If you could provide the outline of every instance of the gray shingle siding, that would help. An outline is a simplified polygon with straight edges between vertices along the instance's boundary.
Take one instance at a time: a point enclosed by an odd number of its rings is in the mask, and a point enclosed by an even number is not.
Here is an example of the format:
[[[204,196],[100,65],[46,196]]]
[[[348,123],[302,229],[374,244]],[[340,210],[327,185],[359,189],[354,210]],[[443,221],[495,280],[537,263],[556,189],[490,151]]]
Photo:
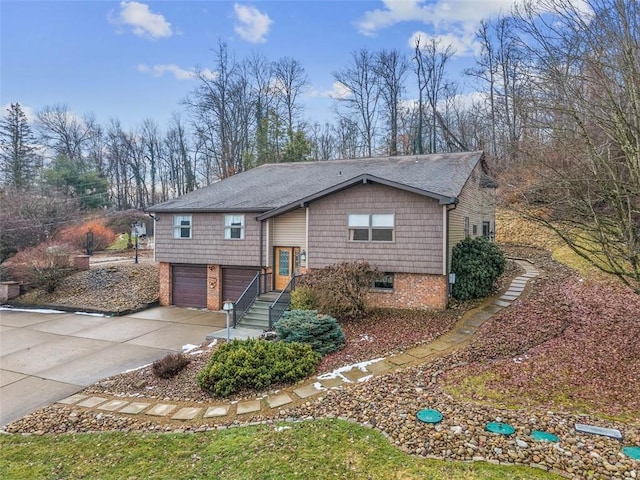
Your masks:
[[[408,192],[377,184],[361,184],[311,203],[309,207],[309,239],[308,266],[313,269],[324,267],[331,264],[365,259],[383,271],[434,274],[442,274],[443,256],[442,207],[437,200]],[[394,242],[348,242],[348,228],[347,219],[349,213],[395,213]]]
[[[491,221],[491,229],[495,229],[495,184],[490,184],[489,188],[481,185],[486,185],[480,164],[479,163],[470,176],[468,181],[463,188],[458,198],[458,203],[455,209],[450,212],[449,217],[449,262],[450,264],[451,251],[456,244],[465,238],[465,217],[469,217],[469,236],[474,237],[482,236],[482,221]],[[473,235],[473,225],[477,225],[477,232]]]
[[[159,215],[160,219],[155,225],[156,260],[160,262],[200,264],[212,264],[230,266],[255,266],[260,264],[259,246],[260,242],[260,222],[256,221],[257,212],[245,213],[245,236],[244,240],[232,239],[224,239],[224,213],[192,213],[192,239],[179,239],[173,238],[173,215],[167,213]]]

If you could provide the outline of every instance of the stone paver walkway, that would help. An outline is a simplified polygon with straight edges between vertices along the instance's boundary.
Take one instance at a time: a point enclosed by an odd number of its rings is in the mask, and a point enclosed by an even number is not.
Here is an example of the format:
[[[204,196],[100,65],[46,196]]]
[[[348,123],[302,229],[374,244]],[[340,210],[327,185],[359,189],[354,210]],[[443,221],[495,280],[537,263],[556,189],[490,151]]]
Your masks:
[[[222,404],[203,406],[199,404],[187,406],[145,399],[130,402],[122,398],[107,398],[76,394],[62,400],[57,403],[132,415],[147,415],[181,421],[193,420],[197,417],[205,418],[224,417],[235,414],[240,421],[243,416],[279,408],[300,399],[307,399],[315,396],[328,389],[345,387],[366,380],[372,376],[383,374],[392,369],[424,362],[457,348],[469,341],[484,322],[503,309],[508,307],[523,294],[529,281],[539,275],[538,270],[529,262],[522,260],[515,260],[526,272],[513,280],[508,288],[501,296],[466,314],[454,325],[453,329],[430,343],[409,349],[402,353],[339,369],[331,373],[318,376],[286,392],[274,392],[267,396],[263,395],[254,399],[240,402],[218,402]]]

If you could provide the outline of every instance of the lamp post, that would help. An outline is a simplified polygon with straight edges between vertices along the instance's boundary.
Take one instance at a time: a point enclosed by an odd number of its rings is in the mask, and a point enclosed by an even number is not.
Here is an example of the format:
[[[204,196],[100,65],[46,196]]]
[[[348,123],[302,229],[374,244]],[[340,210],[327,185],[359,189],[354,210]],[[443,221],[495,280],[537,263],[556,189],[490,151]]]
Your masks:
[[[134,237],[135,241],[135,247],[134,245],[135,252],[134,263],[138,265],[138,238],[139,234],[138,229],[138,225],[135,221],[132,225],[132,233]]]
[[[232,301],[228,300],[224,302],[223,307],[224,312],[225,310],[226,316],[227,340],[228,341],[230,341],[230,312],[233,311],[234,307],[234,303]]]

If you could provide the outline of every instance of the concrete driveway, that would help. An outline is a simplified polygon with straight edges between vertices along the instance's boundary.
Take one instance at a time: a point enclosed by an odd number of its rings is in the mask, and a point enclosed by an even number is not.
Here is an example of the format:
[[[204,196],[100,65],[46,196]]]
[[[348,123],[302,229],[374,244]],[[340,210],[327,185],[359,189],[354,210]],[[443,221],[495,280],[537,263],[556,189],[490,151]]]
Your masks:
[[[198,345],[205,341],[207,335],[226,326],[226,316],[222,313],[175,307],[158,307],[122,317],[106,317],[69,313],[52,313],[0,310],[0,428],[40,408],[62,399],[106,377],[148,364],[170,353],[180,351],[185,344]]]

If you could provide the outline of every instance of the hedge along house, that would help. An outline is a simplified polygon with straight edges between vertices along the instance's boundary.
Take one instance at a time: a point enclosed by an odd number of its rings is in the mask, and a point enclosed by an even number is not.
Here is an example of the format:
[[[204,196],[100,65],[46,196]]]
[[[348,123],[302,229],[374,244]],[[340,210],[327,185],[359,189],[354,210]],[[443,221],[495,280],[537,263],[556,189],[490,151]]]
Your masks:
[[[155,226],[155,257],[160,265],[160,304],[165,305],[189,306],[220,310],[225,300],[237,301],[252,281],[262,275],[263,290],[280,291],[287,287],[293,274],[348,261],[367,261],[384,273],[371,292],[370,302],[385,307],[442,309],[447,307],[451,249],[466,236],[492,238],[495,227],[494,201],[495,185],[489,180],[482,152],[458,153],[262,165],[148,209],[159,219]]]

